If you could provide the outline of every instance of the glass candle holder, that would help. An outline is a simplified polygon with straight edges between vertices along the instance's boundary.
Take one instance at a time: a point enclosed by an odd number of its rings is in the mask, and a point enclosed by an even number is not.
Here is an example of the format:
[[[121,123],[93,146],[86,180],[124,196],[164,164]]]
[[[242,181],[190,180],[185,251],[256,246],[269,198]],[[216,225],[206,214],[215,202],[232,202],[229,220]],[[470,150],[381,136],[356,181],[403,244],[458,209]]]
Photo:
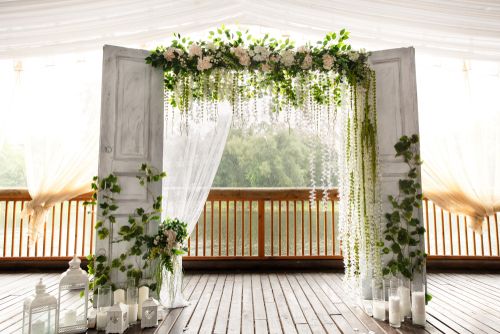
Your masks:
[[[134,324],[137,322],[138,314],[138,300],[139,290],[136,285],[135,279],[129,279],[127,286],[127,300],[128,310],[129,324]]]
[[[405,277],[400,278],[399,294],[400,298],[401,319],[403,322],[405,317],[410,317],[411,315],[411,299],[410,295],[411,289],[411,283],[409,279]]]
[[[107,312],[112,304],[112,295],[111,286],[102,286],[98,288],[97,301],[96,330],[105,330],[107,323]]]
[[[386,317],[385,296],[385,287],[384,280],[380,278],[376,279],[372,279],[372,303],[373,301],[372,310],[373,319],[374,318],[378,320],[385,321]]]
[[[390,279],[389,298],[389,322],[390,326],[397,328],[401,327],[401,310],[399,290],[400,286],[400,280],[396,278]]]
[[[425,292],[423,284],[420,282],[413,282],[411,286],[412,289],[411,294],[411,306],[412,324],[420,326],[425,326],[426,322],[425,299]]]

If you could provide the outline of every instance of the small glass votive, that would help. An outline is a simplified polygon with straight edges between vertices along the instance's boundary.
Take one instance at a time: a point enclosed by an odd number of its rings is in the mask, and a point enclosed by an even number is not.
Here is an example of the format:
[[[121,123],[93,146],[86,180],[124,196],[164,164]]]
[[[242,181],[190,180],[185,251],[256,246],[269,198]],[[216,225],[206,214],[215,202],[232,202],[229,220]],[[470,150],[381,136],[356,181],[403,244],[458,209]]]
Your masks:
[[[400,284],[400,280],[394,277],[390,280],[389,297],[389,322],[390,326],[397,328],[401,327],[401,310],[399,290]]]
[[[102,286],[98,287],[97,298],[97,304],[96,327],[97,330],[105,330],[107,323],[107,310],[111,307],[112,301],[112,297],[111,286]]]
[[[139,290],[137,287],[136,282],[134,278],[132,278],[128,280],[127,285],[127,300],[128,310],[129,324],[134,324],[137,322],[138,314],[138,300]]]
[[[381,278],[372,279],[372,303],[373,301],[372,310],[373,319],[374,318],[378,320],[385,321],[386,317],[385,298],[385,291],[384,280]]]

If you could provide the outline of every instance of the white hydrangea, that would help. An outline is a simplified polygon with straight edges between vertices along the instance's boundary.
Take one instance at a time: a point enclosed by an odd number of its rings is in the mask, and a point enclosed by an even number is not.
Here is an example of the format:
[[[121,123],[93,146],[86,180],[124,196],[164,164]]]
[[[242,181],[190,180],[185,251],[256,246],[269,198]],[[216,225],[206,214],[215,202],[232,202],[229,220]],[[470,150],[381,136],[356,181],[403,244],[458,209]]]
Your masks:
[[[310,53],[307,53],[301,65],[301,68],[304,69],[310,69],[312,66],[312,57]]]
[[[204,57],[199,57],[198,60],[197,64],[197,68],[199,71],[203,71],[211,68],[212,66],[212,57],[210,56],[206,56]]]
[[[216,45],[212,42],[208,42],[206,45],[207,49],[211,51],[215,51],[216,49]]]
[[[280,61],[285,67],[289,67],[293,65],[295,61],[295,54],[293,50],[285,50],[280,53],[281,58]]]
[[[322,58],[323,62],[323,67],[325,70],[329,70],[332,69],[333,66],[336,59],[332,56],[328,54],[324,54]]]
[[[355,51],[350,51],[348,54],[349,59],[352,61],[357,61],[359,57],[359,53]]]
[[[166,50],[163,54],[164,58],[168,61],[172,61],[176,57],[174,52],[175,50],[175,49],[170,47],[166,49]]]
[[[270,52],[266,47],[260,46],[256,46],[254,49],[254,53],[253,57],[252,54],[253,60],[258,61],[258,62],[265,61],[268,59]]]
[[[189,57],[191,58],[195,56],[200,57],[202,56],[202,49],[199,45],[192,43],[189,47]]]

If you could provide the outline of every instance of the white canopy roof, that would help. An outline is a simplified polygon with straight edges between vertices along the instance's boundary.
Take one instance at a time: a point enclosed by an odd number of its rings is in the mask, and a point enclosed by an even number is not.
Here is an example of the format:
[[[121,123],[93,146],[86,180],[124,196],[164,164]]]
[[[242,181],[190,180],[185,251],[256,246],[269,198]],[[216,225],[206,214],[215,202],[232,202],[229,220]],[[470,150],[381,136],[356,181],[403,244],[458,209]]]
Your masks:
[[[15,58],[53,53],[62,53],[101,48],[103,44],[138,45],[168,37],[173,32],[187,33],[224,24],[258,25],[293,32],[320,34],[345,28],[351,32],[352,41],[355,45],[375,49],[413,45],[422,52],[463,57],[495,60],[500,58],[500,2],[496,0],[338,0],[331,1],[323,0],[304,1],[296,0],[279,1],[251,0],[222,0],[216,1],[184,0],[0,0],[0,58]]]

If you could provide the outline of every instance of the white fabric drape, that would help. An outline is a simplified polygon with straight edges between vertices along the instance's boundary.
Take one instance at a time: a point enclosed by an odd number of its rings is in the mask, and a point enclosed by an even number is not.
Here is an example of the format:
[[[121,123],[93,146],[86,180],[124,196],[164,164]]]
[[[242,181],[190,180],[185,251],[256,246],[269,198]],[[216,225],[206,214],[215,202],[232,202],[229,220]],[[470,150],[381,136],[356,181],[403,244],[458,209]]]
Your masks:
[[[164,171],[168,174],[163,183],[163,217],[177,218],[187,223],[189,235],[196,224],[204,206],[220,162],[232,120],[232,110],[228,104],[222,104],[219,109],[218,118],[214,121],[207,121],[196,123],[192,122],[187,133],[178,131],[178,125],[175,120],[167,117],[165,129],[164,152]],[[174,300],[169,300],[169,294],[165,293],[160,296],[162,304],[168,307],[180,307],[186,305],[181,289],[182,284],[174,284],[177,289]],[[182,273],[182,263],[176,266],[175,280],[180,280]],[[167,278],[165,282],[171,281]]]
[[[484,218],[500,210],[500,97],[500,64],[496,63],[420,57],[417,62],[418,72],[418,86],[421,141],[421,151],[424,162],[422,169],[422,178],[424,195],[446,210],[469,216],[469,225],[480,233]]]
[[[382,1],[364,0],[296,0],[278,1],[256,0],[222,0],[214,1],[180,0],[109,0],[105,1],[95,0],[37,1],[11,0],[0,2],[0,58],[15,58],[23,56],[97,49],[104,44],[127,45],[144,43],[169,37],[172,32],[189,33],[224,24],[253,25],[281,29],[287,33],[317,35],[346,28],[350,31],[355,45],[376,49],[406,46],[414,46],[419,50],[430,53],[475,58],[500,59],[500,3],[496,0],[473,1],[469,0],[386,0]]]
[[[90,183],[97,170],[97,157],[99,132],[99,84],[100,68],[94,63],[76,61],[70,57],[58,59],[54,63],[43,61],[27,61],[23,63],[23,71],[21,79],[19,100],[15,102],[24,119],[19,130],[24,134],[25,161],[28,190],[32,200],[25,204],[22,217],[32,216],[29,222],[29,240],[36,240],[38,233],[43,226],[48,211],[57,203],[90,191]]]

